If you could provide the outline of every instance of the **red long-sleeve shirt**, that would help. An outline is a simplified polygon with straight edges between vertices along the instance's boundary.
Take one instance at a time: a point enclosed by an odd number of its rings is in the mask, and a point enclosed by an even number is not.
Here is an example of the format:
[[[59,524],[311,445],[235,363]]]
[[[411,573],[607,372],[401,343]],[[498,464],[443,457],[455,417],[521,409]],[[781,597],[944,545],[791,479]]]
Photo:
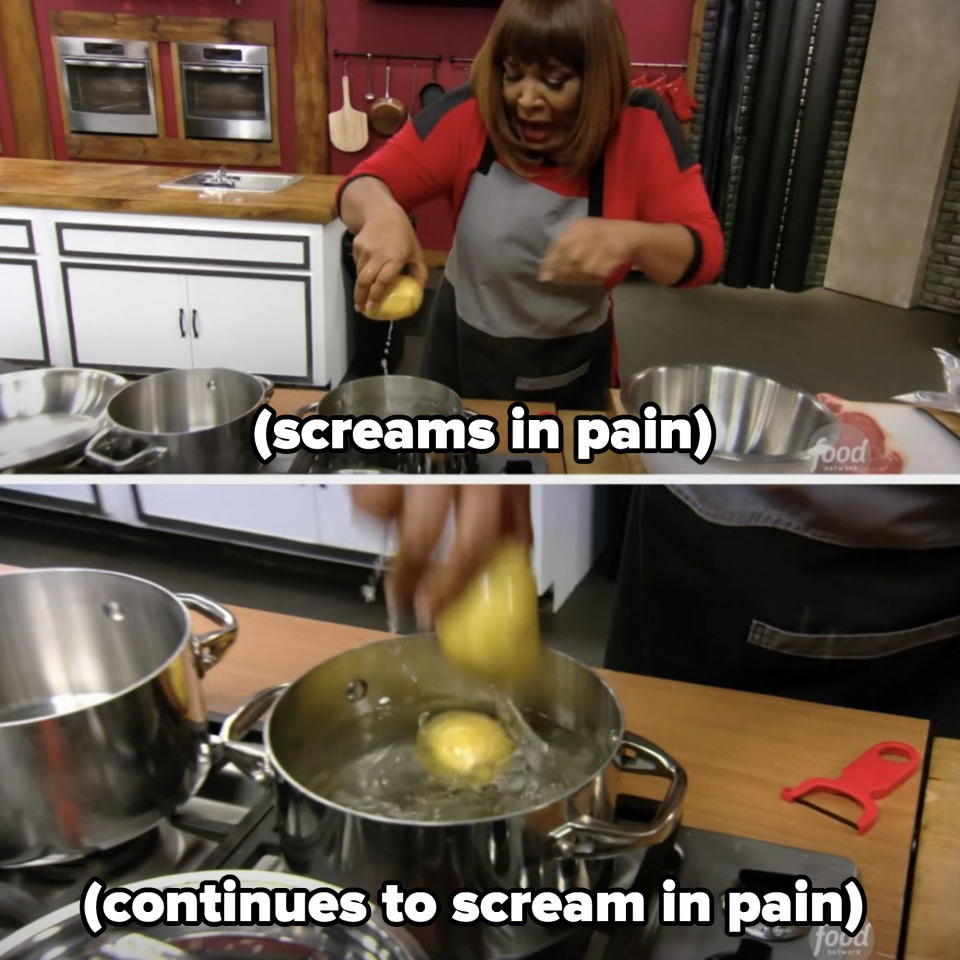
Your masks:
[[[722,234],[705,189],[699,165],[692,162],[676,120],[656,93],[639,88],[633,94],[605,150],[603,212],[605,218],[685,225],[695,235],[697,248],[693,265],[678,286],[697,286],[713,281],[721,269],[724,251]],[[489,137],[472,94],[465,86],[413,118],[378,152],[361,162],[339,189],[360,176],[374,176],[385,182],[399,204],[408,211],[437,196],[447,197],[457,218],[471,178],[480,162]],[[587,177],[569,179],[561,168],[546,167],[529,181],[566,196],[587,196]],[[625,266],[612,282],[621,281],[630,268]]]

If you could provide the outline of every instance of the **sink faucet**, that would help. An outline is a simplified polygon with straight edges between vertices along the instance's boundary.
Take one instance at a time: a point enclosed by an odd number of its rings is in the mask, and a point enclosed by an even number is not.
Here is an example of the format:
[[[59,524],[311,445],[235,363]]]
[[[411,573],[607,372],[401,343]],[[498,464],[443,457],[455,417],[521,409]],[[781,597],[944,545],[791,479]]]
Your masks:
[[[236,178],[229,174],[225,165],[221,165],[215,173],[206,176],[204,182],[205,186],[211,186],[229,188],[234,188],[236,184]]]

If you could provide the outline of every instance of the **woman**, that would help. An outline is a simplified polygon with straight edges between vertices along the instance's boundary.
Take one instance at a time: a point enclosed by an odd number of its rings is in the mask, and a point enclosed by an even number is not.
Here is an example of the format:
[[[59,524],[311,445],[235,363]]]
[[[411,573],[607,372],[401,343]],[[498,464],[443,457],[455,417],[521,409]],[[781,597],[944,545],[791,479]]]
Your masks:
[[[697,167],[688,156],[679,126],[656,94],[629,86],[629,57],[620,21],[609,0],[505,0],[473,65],[469,83],[419,114],[376,154],[360,164],[338,193],[341,217],[355,236],[353,248],[358,272],[354,302],[361,313],[377,305],[397,275],[406,268],[423,285],[428,272],[407,211],[435,196],[449,196],[457,222],[454,242],[429,321],[422,373],[468,397],[552,401],[566,408],[605,408],[614,351],[610,291],[635,266],[656,283],[689,286],[710,282],[720,270],[724,244]]]
[[[954,485],[892,486],[809,485],[791,486],[705,485],[671,488],[648,484],[634,489],[628,514],[612,624],[603,666],[676,680],[931,719],[935,735],[960,737],[960,492]],[[354,487],[354,501],[360,509],[397,522],[397,554],[391,570],[391,592],[398,606],[413,606],[424,627],[454,598],[505,537],[530,543],[529,488],[523,485],[410,486]],[[434,556],[451,510],[455,515],[454,536],[442,564]]]

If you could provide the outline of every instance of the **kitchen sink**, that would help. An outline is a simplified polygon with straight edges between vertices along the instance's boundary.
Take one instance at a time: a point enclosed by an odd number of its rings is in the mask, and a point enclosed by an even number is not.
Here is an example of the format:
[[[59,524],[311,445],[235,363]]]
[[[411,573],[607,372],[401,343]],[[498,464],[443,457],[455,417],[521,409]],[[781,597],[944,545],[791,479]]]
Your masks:
[[[275,193],[300,181],[302,176],[296,175],[265,173],[229,173],[222,167],[216,171],[203,171],[159,184],[163,188],[193,190],[225,190],[243,192]]]

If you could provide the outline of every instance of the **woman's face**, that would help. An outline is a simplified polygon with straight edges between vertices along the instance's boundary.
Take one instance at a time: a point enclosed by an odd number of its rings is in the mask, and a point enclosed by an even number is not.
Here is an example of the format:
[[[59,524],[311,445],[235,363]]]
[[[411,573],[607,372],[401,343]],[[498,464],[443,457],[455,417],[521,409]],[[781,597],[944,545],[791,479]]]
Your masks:
[[[516,134],[532,153],[549,154],[565,144],[576,119],[581,95],[582,81],[578,73],[557,61],[551,61],[547,65],[523,64],[511,57],[503,63],[503,94],[509,118]]]

